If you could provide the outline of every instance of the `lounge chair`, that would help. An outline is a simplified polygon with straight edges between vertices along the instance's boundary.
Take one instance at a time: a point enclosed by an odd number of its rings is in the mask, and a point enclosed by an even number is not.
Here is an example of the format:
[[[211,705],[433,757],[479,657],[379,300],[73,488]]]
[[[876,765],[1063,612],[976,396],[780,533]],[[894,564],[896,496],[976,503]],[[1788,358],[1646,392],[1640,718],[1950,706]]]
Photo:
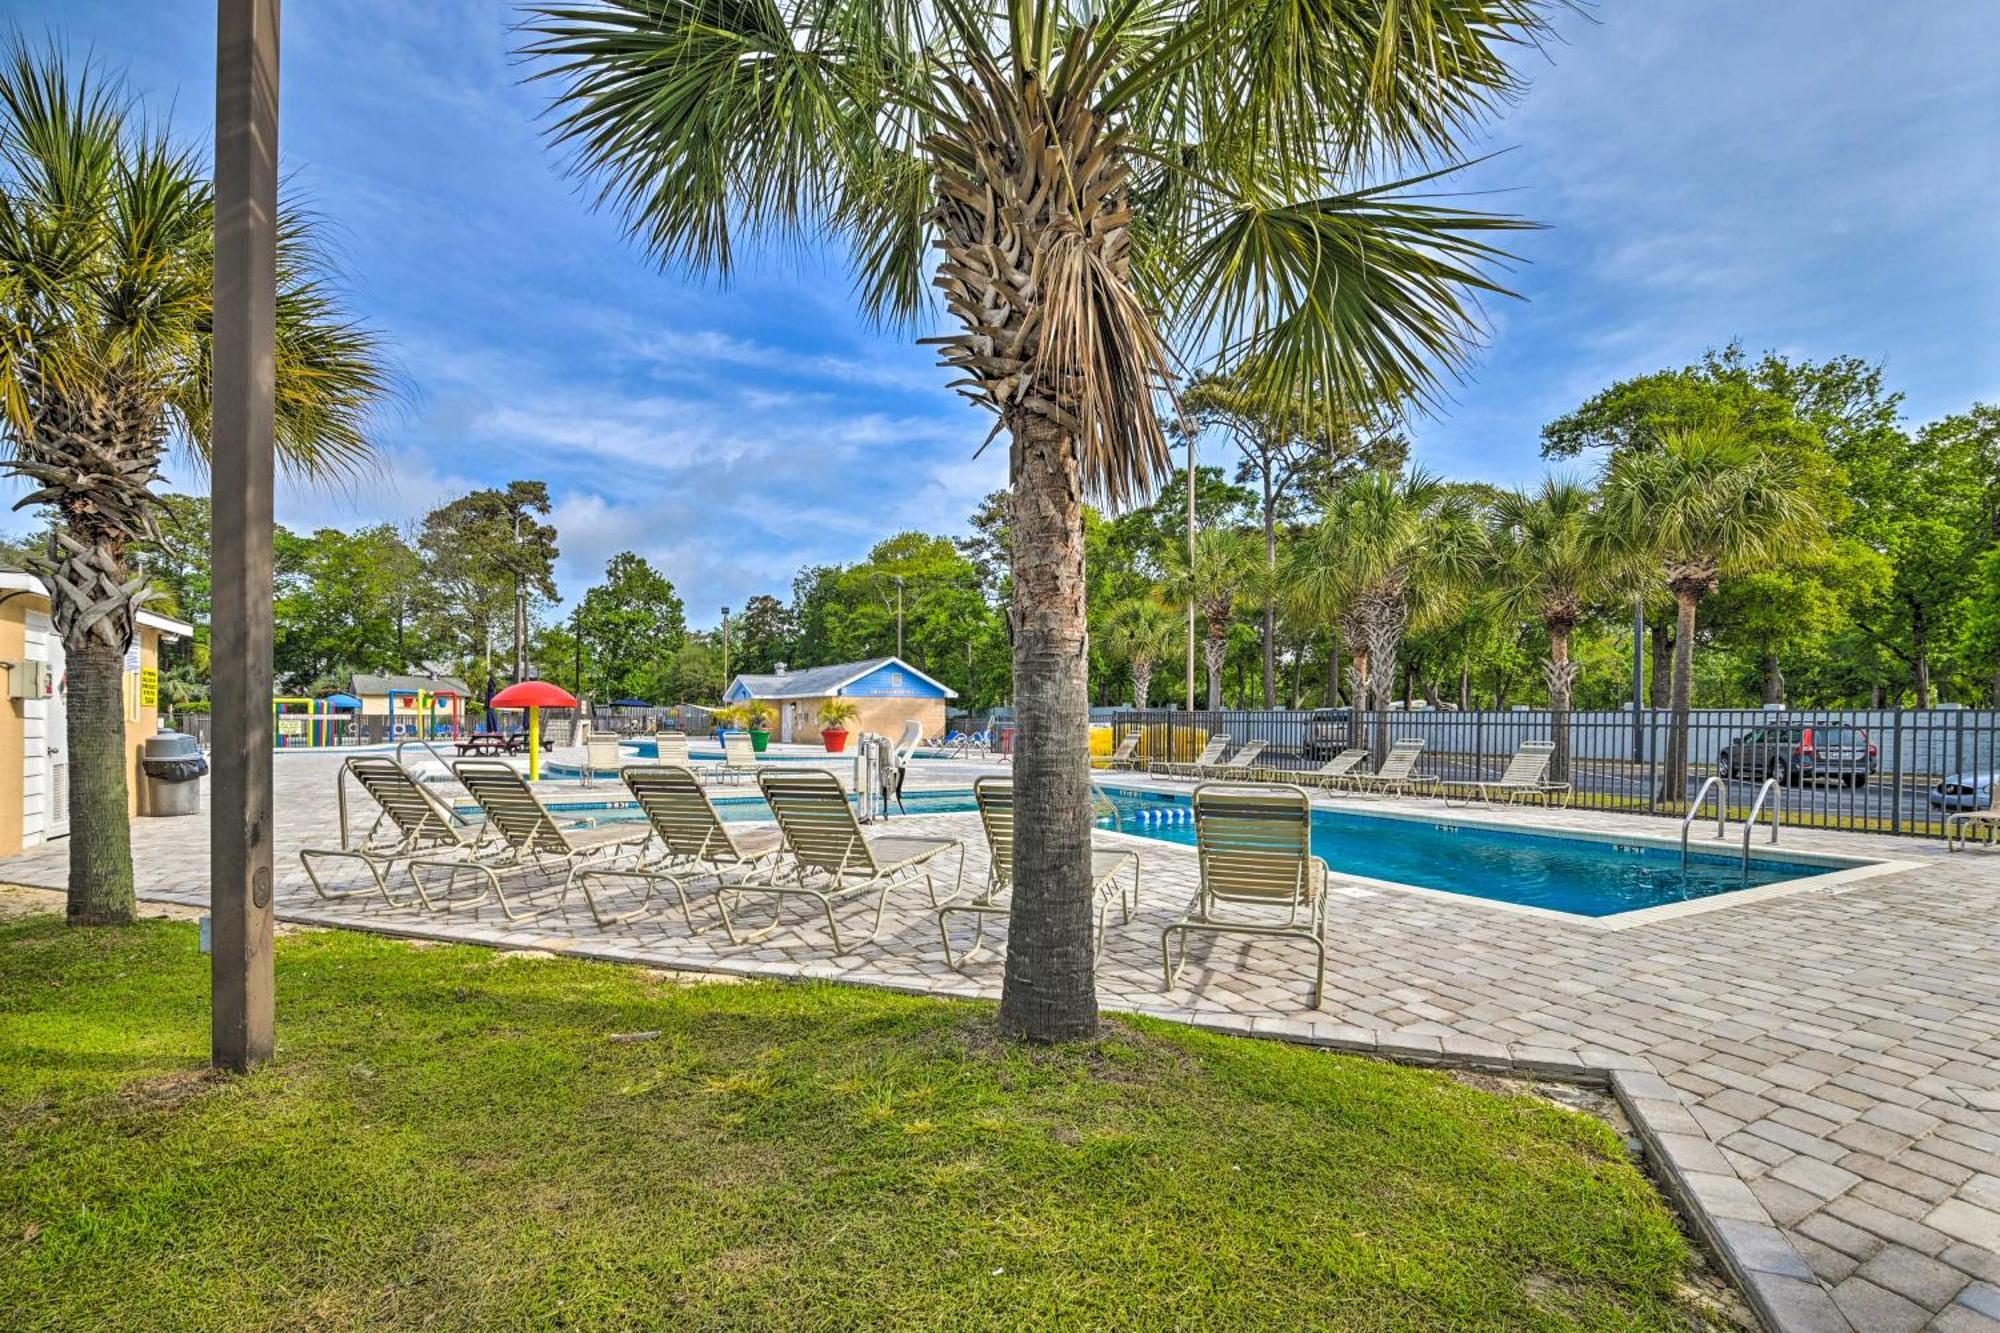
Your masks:
[[[2000,774],[1989,775],[1989,802],[1984,810],[1957,811],[1947,815],[1944,821],[1948,850],[1955,851],[1965,849],[1969,845],[1971,829],[1983,829],[1988,843],[2000,842]]]
[[[301,864],[320,897],[332,900],[378,893],[390,907],[406,906],[422,893],[419,885],[412,897],[399,900],[388,890],[388,872],[420,858],[442,859],[470,854],[479,841],[483,827],[462,819],[402,765],[386,757],[355,756],[344,761],[338,782],[351,776],[378,806],[379,812],[357,845],[337,848],[307,848],[300,851]],[[319,866],[331,860],[359,860],[370,872],[373,886],[334,890],[321,879]]]
[[[426,906],[435,910],[478,903],[491,892],[509,920],[530,919],[560,909],[583,869],[599,867],[609,857],[636,856],[653,835],[647,824],[624,824],[593,828],[561,825],[514,767],[500,759],[464,759],[452,765],[453,773],[482,809],[491,841],[481,856],[456,859],[425,858],[412,862],[411,873]],[[511,877],[536,873],[561,877],[561,889],[553,902],[533,912],[518,912],[506,896],[504,882]],[[448,871],[442,900],[433,900],[417,872],[424,869]],[[483,893],[455,904],[453,897],[462,873],[484,881]],[[601,914],[588,881],[583,886],[592,914],[602,923],[616,919]]]
[[[922,879],[933,908],[940,907],[931,862],[950,849],[960,851],[959,880],[963,877],[963,845],[956,839],[866,835],[838,780],[826,770],[806,767],[787,773],[772,765],[759,774],[759,786],[776,819],[787,855],[763,878],[726,888],[717,897],[725,928],[735,944],[765,937],[777,928],[777,919],[761,931],[739,936],[730,912],[730,903],[746,893],[804,897],[820,904],[837,954],[846,953],[832,908],[839,902],[874,891],[877,898],[873,928],[863,943],[872,942],[879,933],[889,890]]]
[[[1312,809],[1308,795],[1297,786],[1204,784],[1194,792],[1193,803],[1199,873],[1199,889],[1183,917],[1162,931],[1162,954],[1166,990],[1172,990],[1186,961],[1186,935],[1191,932],[1303,939],[1315,949],[1316,969],[1310,1007],[1320,1008],[1324,992],[1327,866],[1311,852]],[[1273,910],[1285,913],[1281,921],[1268,918]],[[1180,958],[1173,949],[1176,934],[1180,937]]]
[[[1373,773],[1354,772],[1344,779],[1346,786],[1352,790],[1397,795],[1407,794],[1414,789],[1435,789],[1441,780],[1435,775],[1414,773],[1414,765],[1426,745],[1422,738],[1402,738],[1393,742],[1379,769]]]
[[[1172,777],[1195,776],[1219,762],[1231,742],[1231,738],[1221,732],[1210,736],[1199,755],[1190,763],[1177,763],[1169,761],[1156,761],[1151,764],[1150,771],[1154,775]]]
[[[726,781],[737,781],[754,778],[763,766],[757,758],[753,744],[748,734],[741,731],[730,731],[723,736],[724,760],[706,771]]]
[[[1496,796],[1511,802],[1523,796],[1538,797],[1546,804],[1558,795],[1567,800],[1571,784],[1549,782],[1546,777],[1554,752],[1553,742],[1531,741],[1522,744],[1514,754],[1500,777],[1489,781],[1445,782],[1439,784],[1448,804],[1491,804]]]
[[[1256,763],[1269,743],[1262,738],[1253,738],[1247,742],[1233,755],[1200,771],[1199,776],[1206,776],[1219,780],[1226,778],[1233,780],[1241,779],[1254,771]]]
[[[688,739],[683,732],[660,732],[655,734],[656,763],[694,770]]]
[[[744,878],[764,867],[783,847],[779,832],[769,827],[732,829],[723,822],[693,769],[685,765],[626,766],[619,775],[638,803],[660,845],[660,851],[632,863],[583,869],[578,876],[596,913],[595,886],[635,879],[646,887],[633,908],[616,917],[599,917],[600,924],[633,919],[645,913],[655,890],[663,884],[673,890],[689,930],[698,932],[686,893],[688,883],[713,878],[721,889],[733,872]]]
[[[1137,766],[1136,752],[1143,733],[1135,728],[1124,736],[1105,759],[1104,766],[1111,770],[1129,769]]]
[[[948,964],[960,968],[982,947],[987,916],[1009,916],[1011,909],[1015,810],[1012,778],[989,776],[975,780],[973,789],[989,851],[988,879],[983,890],[967,902],[946,904],[936,912]],[[1129,923],[1139,894],[1140,861],[1136,852],[1093,847],[1091,863],[1092,890],[1095,904],[1094,957],[1102,954],[1109,908],[1113,901],[1120,902],[1124,922]],[[974,916],[977,926],[972,944],[961,955],[953,956],[948,917],[960,913]],[[1130,870],[1129,887],[1121,878]]]
[[[1312,787],[1339,788],[1367,760],[1369,752],[1365,747],[1353,747],[1341,751],[1314,770],[1292,770],[1258,769],[1248,775],[1256,780]]]
[[[621,738],[615,734],[592,732],[585,739],[585,756],[582,779],[583,785],[595,785],[599,772],[606,770],[617,772],[622,762]]]

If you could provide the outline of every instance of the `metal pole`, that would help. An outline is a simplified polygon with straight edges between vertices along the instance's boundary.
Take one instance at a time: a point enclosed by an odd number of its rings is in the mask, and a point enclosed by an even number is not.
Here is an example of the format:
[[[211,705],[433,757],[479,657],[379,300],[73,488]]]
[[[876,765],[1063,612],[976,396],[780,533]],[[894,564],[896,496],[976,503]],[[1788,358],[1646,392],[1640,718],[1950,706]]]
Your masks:
[[[1186,706],[1191,714],[1196,707],[1196,617],[1193,585],[1196,537],[1196,494],[1197,476],[1195,435],[1184,420],[1183,428],[1187,438],[1188,461],[1187,472],[1187,530],[1189,579],[1186,650]]]
[[[1644,743],[1641,719],[1641,710],[1644,698],[1646,625],[1643,598],[1635,599],[1633,631],[1632,708],[1632,757],[1635,763],[1644,761]]]
[[[271,1058],[274,1039],[272,796],[273,514],[278,93],[280,0],[218,0],[212,440],[212,659],[214,807],[211,824],[212,1062],[239,1072]]]
[[[730,682],[729,667],[729,608],[725,605],[721,609],[722,688],[725,695]]]
[[[896,574],[895,579],[897,590],[897,621],[896,654],[899,659],[904,656],[904,576]]]

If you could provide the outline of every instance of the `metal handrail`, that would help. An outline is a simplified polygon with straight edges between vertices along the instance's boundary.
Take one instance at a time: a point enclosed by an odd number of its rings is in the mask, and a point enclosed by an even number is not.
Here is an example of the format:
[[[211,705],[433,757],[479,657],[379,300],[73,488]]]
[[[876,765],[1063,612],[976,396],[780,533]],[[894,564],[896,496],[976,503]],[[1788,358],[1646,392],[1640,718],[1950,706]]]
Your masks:
[[[1681,864],[1684,872],[1688,864],[1690,826],[1699,815],[1710,791],[1716,790],[1716,812],[1717,828],[1715,836],[1718,841],[1725,837],[1726,817],[1726,786],[1720,774],[1711,774],[1701,785],[1693,802],[1683,819],[1680,832]]]
[[[1742,869],[1744,877],[1748,877],[1750,861],[1750,845],[1759,814],[1765,807],[1766,798],[1775,795],[1776,799],[1770,804],[1770,842],[1775,845],[1779,839],[1780,816],[1784,799],[1782,787],[1775,778],[1767,778],[1760,787],[1743,830],[1742,847]]]

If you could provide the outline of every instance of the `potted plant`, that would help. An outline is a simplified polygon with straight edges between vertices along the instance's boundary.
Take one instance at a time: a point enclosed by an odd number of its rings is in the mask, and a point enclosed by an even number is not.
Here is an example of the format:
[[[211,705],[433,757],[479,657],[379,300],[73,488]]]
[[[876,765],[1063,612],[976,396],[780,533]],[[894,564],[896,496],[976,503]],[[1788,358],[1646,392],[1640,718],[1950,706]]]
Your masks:
[[[771,712],[765,705],[753,701],[740,706],[743,724],[749,732],[754,753],[762,753],[767,749],[770,739],[768,727]]]
[[[740,705],[725,704],[710,710],[710,717],[715,738],[719,741],[726,732],[743,726],[743,711]]]
[[[828,753],[840,753],[844,751],[849,735],[847,724],[857,716],[860,710],[858,704],[846,699],[833,698],[828,700],[820,707],[819,718],[821,737]]]

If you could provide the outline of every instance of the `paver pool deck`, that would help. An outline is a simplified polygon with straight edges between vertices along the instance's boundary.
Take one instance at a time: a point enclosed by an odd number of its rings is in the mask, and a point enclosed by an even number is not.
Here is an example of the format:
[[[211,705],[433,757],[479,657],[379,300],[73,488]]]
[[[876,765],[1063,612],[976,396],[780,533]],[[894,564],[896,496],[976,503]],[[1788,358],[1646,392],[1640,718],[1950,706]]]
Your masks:
[[[1770,1323],[1783,1329],[2000,1330],[2000,850],[1948,854],[1941,842],[1785,828],[1780,850],[1903,863],[1882,873],[1728,896],[1628,924],[1514,909],[1476,898],[1374,885],[1338,884],[1330,909],[1325,1005],[1309,1009],[1310,952],[1294,942],[1197,937],[1178,987],[1162,990],[1160,931],[1192,898],[1197,876],[1192,848],[1108,832],[1143,856],[1141,909],[1128,926],[1114,922],[1098,975],[1104,1007],[1398,1058],[1606,1082],[1638,1127],[1656,1174]],[[893,891],[878,941],[834,958],[822,921],[792,904],[778,933],[757,945],[729,946],[705,892],[693,896],[702,932],[692,936],[673,908],[625,925],[597,927],[579,897],[536,922],[507,922],[492,905],[440,915],[365,899],[321,901],[299,869],[298,848],[335,842],[335,754],[277,756],[277,908],[281,919],[722,973],[850,981],[938,995],[998,997],[1002,965],[992,951],[952,970],[920,886]],[[133,837],[142,899],[203,905],[208,893],[207,818],[138,820]],[[1485,820],[1658,839],[1677,835],[1674,820],[1526,808],[1448,813],[1451,824]],[[972,814],[896,817],[894,831],[963,839],[968,887],[984,874],[983,842]],[[67,850],[55,842],[0,862],[0,881],[61,887]],[[917,761],[910,786],[963,789],[990,767],[967,761]],[[1348,801],[1335,803],[1445,818],[1437,801]],[[615,783],[581,790],[571,781],[550,787],[570,799],[621,795]],[[865,934],[864,905],[855,901],[842,914]]]

